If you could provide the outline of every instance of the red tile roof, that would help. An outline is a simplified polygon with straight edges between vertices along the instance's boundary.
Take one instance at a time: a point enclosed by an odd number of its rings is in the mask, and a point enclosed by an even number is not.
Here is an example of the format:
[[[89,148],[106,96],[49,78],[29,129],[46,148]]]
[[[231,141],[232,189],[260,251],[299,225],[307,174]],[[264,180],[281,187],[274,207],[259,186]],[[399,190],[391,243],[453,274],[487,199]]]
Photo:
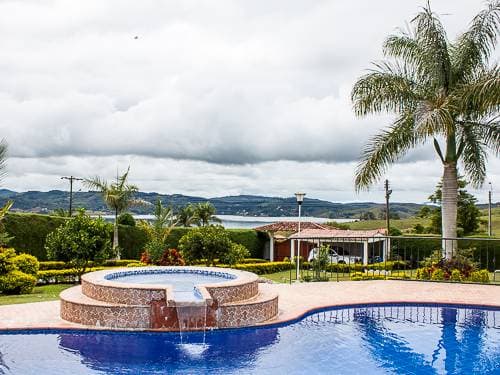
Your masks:
[[[256,229],[254,230],[261,231],[276,232],[280,231],[287,232],[298,232],[298,221],[281,221],[254,228]],[[328,227],[312,222],[301,222],[301,230],[308,229],[324,230]]]
[[[381,236],[385,236],[386,232],[386,229],[366,230],[346,230],[325,228],[323,229],[307,229],[301,230],[300,234],[296,233],[288,237],[292,239],[321,238],[355,238]]]

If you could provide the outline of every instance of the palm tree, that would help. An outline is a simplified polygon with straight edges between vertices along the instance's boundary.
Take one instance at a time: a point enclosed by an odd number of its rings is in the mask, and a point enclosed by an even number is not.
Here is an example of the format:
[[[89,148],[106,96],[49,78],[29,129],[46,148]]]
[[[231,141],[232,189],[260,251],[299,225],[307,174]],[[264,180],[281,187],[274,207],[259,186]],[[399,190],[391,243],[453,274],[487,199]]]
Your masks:
[[[138,191],[138,186],[127,184],[127,180],[130,169],[129,166],[127,170],[123,175],[117,177],[115,182],[109,183],[99,177],[85,179],[84,184],[90,189],[95,189],[100,192],[105,203],[114,213],[114,224],[113,247],[116,253],[117,259],[120,259],[118,232],[118,215],[126,210],[131,206],[138,203],[134,198],[134,196]]]
[[[7,153],[8,147],[6,141],[2,139],[0,142],[0,180],[2,180],[6,173],[6,165]],[[12,200],[8,200],[3,207],[0,207],[0,221],[2,221],[12,206],[14,202]],[[2,229],[0,236],[0,246],[6,245],[12,238],[7,233],[3,231],[3,225],[0,229]]]
[[[394,113],[396,118],[389,128],[374,136],[364,148],[361,160],[356,171],[355,185],[357,190],[366,189],[382,176],[389,164],[394,163],[411,149],[432,140],[437,154],[443,166],[442,239],[457,237],[457,197],[458,193],[457,164],[461,161],[465,174],[474,186],[480,186],[485,180],[488,150],[498,157],[500,153],[500,128],[498,118],[498,111],[500,104],[500,70],[497,65],[489,66],[488,61],[497,43],[500,21],[500,0],[493,0],[488,3],[487,7],[474,17],[468,30],[459,36],[454,43],[449,42],[443,26],[438,16],[431,11],[429,3],[412,21],[410,30],[389,36],[383,46],[385,57],[392,59],[375,64],[375,69],[360,78],[355,84],[351,93],[356,115],[363,116],[372,113]],[[442,240],[445,258],[450,258],[457,246],[454,240]]]
[[[199,221],[199,225],[203,226],[207,226],[211,222],[220,222],[221,220],[215,216],[216,212],[215,206],[209,202],[198,203],[195,207],[195,216]]]
[[[197,224],[198,220],[195,213],[195,208],[192,204],[188,204],[188,205],[182,207],[178,209],[176,213],[177,225],[183,227],[189,227],[193,224]]]

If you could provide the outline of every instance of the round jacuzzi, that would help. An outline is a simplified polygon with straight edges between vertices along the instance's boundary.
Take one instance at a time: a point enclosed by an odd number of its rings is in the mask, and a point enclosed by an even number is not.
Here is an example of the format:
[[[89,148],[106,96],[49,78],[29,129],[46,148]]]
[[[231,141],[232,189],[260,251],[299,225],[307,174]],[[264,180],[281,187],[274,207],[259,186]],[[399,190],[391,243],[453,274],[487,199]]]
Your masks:
[[[82,276],[81,286],[68,289],[61,294],[61,317],[66,320],[86,325],[127,329],[131,328],[172,330],[183,329],[200,329],[200,326],[217,328],[246,326],[269,320],[278,314],[278,298],[276,294],[268,295],[259,290],[257,275],[248,272],[224,268],[206,267],[138,267],[106,270],[89,273]]]
[[[205,285],[211,285],[238,279],[238,275],[233,273],[209,270],[178,267],[172,267],[170,268],[129,270],[107,274],[104,278],[114,282],[131,284],[171,286],[173,291],[173,299],[178,302],[183,301],[198,301],[203,300],[203,295],[198,286]]]

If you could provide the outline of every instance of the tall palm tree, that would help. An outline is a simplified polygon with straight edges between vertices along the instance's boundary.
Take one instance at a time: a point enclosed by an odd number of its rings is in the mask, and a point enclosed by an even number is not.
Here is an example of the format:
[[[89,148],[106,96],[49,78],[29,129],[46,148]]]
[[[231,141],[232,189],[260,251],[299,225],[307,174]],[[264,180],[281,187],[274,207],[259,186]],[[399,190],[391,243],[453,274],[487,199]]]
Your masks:
[[[109,183],[99,177],[85,179],[84,184],[90,189],[95,189],[100,192],[105,203],[114,213],[114,224],[113,249],[115,250],[117,259],[120,259],[118,231],[118,218],[119,214],[127,210],[131,206],[139,202],[134,199],[134,195],[138,192],[138,187],[127,183],[128,174],[130,170],[130,165],[123,175],[117,177],[115,182]]]
[[[364,148],[361,160],[356,171],[355,185],[357,190],[367,188],[382,176],[389,164],[394,163],[411,149],[432,140],[438,157],[443,166],[442,238],[455,238],[457,233],[457,164],[461,161],[465,174],[474,186],[480,186],[485,180],[488,150],[497,157],[500,153],[500,130],[498,112],[500,104],[500,67],[488,63],[497,42],[500,23],[500,0],[493,0],[473,19],[468,30],[461,34],[455,42],[449,42],[444,28],[438,16],[431,11],[429,3],[411,22],[410,29],[388,37],[382,48],[388,60],[375,64],[375,69],[363,76],[355,84],[351,93],[356,115],[363,116],[372,113],[392,112],[397,116],[389,128],[374,136]],[[443,252],[447,259],[451,257],[457,245],[453,240],[443,240]]]
[[[198,203],[195,207],[195,216],[199,221],[199,225],[206,226],[210,224],[210,222],[220,222],[221,220],[215,216],[216,212],[216,208],[212,203],[208,202]]]

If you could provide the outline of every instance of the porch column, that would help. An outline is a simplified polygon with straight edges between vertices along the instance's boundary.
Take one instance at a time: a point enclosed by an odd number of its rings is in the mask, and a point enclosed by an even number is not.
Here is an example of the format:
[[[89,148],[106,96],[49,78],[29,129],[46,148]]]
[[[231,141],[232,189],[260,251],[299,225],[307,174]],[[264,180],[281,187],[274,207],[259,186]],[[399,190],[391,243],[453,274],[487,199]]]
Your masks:
[[[291,239],[290,242],[291,242],[290,251],[290,260],[292,263],[293,259],[295,252],[295,240]]]
[[[363,265],[368,265],[368,240],[364,240],[363,245]]]
[[[270,254],[269,252],[270,261],[273,262],[274,260],[274,238],[272,234],[271,233],[269,234],[270,240]]]

